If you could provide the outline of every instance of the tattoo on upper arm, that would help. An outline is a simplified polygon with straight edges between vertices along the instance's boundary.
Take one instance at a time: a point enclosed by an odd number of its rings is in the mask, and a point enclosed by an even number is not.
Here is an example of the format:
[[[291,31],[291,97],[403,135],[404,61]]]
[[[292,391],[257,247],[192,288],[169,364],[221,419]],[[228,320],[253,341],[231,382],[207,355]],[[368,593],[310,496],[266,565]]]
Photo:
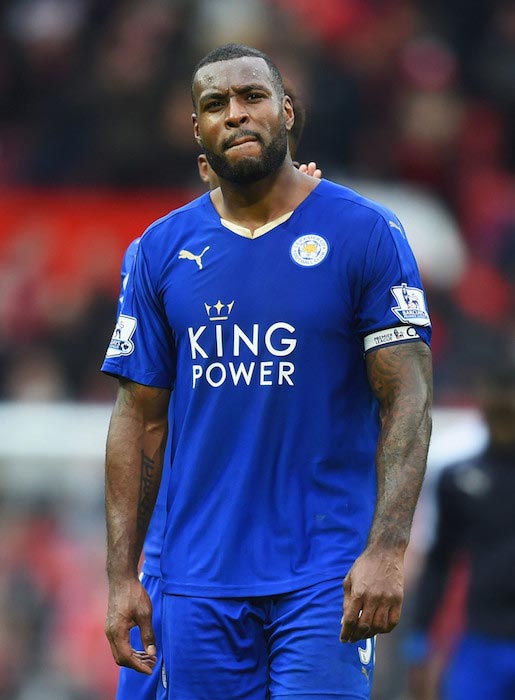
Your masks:
[[[408,345],[397,345],[392,347],[375,350],[367,355],[367,371],[371,387],[383,408],[391,405],[405,388],[407,398],[411,396],[417,399],[427,391],[431,397],[431,357],[429,349],[424,343],[412,343]]]
[[[157,387],[146,386],[120,377],[119,388],[116,410],[121,414],[126,410],[132,410],[140,406],[144,406],[146,410],[153,414],[156,412],[166,412],[170,395],[170,390]]]
[[[132,382],[124,381],[120,383],[120,389],[124,389],[120,393],[122,402],[125,408],[133,408],[135,404],[136,398],[136,385]]]

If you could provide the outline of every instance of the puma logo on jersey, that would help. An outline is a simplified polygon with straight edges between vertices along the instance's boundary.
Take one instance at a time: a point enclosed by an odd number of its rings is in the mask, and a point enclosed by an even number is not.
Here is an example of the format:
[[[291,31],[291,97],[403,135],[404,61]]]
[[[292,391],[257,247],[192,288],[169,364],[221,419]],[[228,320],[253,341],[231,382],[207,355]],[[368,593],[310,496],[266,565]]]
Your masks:
[[[191,260],[196,262],[199,268],[199,270],[203,270],[202,256],[209,250],[210,246],[206,246],[200,254],[196,255],[187,250],[184,249],[180,251],[179,256],[178,254],[179,259],[186,259]]]

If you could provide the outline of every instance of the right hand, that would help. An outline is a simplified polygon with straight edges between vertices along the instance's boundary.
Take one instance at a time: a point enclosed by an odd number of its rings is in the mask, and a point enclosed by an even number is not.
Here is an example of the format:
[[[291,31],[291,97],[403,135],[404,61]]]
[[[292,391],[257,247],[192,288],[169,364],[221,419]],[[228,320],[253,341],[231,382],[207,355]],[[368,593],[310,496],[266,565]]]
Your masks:
[[[155,637],[152,625],[152,605],[147,592],[141,583],[136,577],[115,583],[110,583],[108,609],[105,630],[114,659],[118,665],[127,667],[146,674],[151,675],[156,663],[156,652]],[[130,644],[130,631],[135,625],[139,627],[144,650],[134,650]]]

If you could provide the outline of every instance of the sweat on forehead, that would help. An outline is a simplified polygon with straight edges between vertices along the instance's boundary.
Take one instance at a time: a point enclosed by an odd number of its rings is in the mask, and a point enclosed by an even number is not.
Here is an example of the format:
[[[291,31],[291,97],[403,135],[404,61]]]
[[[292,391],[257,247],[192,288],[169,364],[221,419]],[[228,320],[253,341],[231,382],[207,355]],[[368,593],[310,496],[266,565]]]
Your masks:
[[[231,61],[235,61],[239,59],[252,59],[250,60],[242,61],[242,64],[252,64],[258,68],[262,62],[254,59],[261,59],[268,67],[268,77],[271,81],[279,97],[284,96],[284,86],[282,77],[277,67],[268,55],[254,48],[239,44],[228,44],[217,48],[206,55],[197,65],[193,73],[191,84],[191,92],[194,105],[195,105],[194,88],[198,74],[204,67],[223,62]]]
[[[260,59],[250,58],[227,61],[205,66],[198,71],[193,87],[194,97],[198,100],[206,93],[216,92],[224,95],[227,91],[244,92],[250,89],[263,89],[273,94],[277,94],[268,66]]]

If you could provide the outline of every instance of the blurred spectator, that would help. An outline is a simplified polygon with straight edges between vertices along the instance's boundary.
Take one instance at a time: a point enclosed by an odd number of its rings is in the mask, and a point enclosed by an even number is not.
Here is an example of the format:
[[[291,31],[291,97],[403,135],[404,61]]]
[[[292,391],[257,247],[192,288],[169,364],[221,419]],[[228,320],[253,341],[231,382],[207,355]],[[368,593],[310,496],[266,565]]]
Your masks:
[[[437,323],[436,400],[466,400],[470,378],[499,344],[515,354],[513,231],[515,219],[515,73],[511,70],[515,48],[515,9],[508,0],[471,3],[416,0],[321,0],[317,3],[288,0],[219,1],[186,0],[7,0],[0,11],[0,183],[9,186],[64,186],[140,188],[159,187],[196,187],[196,144],[191,135],[190,73],[197,57],[217,43],[235,40],[252,43],[272,54],[307,106],[307,119],[299,160],[317,159],[328,176],[344,182],[357,177],[418,185],[442,199],[459,225],[467,262],[428,293]],[[0,354],[5,360],[0,392],[5,396],[30,395],[26,383],[38,384],[32,395],[106,398],[106,388],[93,379],[114,303],[114,287],[92,280],[63,305],[58,288],[52,289],[51,250],[52,231],[39,231],[32,247],[24,232],[3,256],[0,304]],[[116,278],[117,259],[108,275]],[[35,208],[33,231],[38,228]]]
[[[411,667],[411,699],[416,700],[486,700],[511,700],[515,695],[515,526],[515,516],[511,496],[515,487],[515,366],[511,363],[505,367],[490,370],[488,379],[481,390],[480,404],[489,432],[489,443],[485,452],[476,458],[445,468],[439,480],[437,494],[437,511],[438,525],[435,540],[420,575],[413,615],[413,631],[407,645]]]
[[[195,61],[215,45],[227,41],[250,42],[273,56],[306,105],[306,125],[298,160],[318,160],[326,175],[376,197],[401,215],[420,261],[434,323],[435,395],[437,404],[471,405],[475,380],[503,354],[515,361],[515,4],[508,0],[231,0],[3,0],[0,9],[0,399],[26,402],[66,400],[112,401],[113,385],[97,371],[114,321],[119,264],[126,245],[150,222],[191,197],[185,190],[197,190],[196,146],[191,130],[190,76]],[[70,545],[60,521],[47,512],[61,512],[59,504],[31,509],[26,523],[13,512],[25,504],[0,504],[0,700],[103,700],[114,695],[115,670],[99,648],[104,595],[86,585],[93,578],[102,582],[102,541],[87,537]],[[378,696],[393,700],[398,674],[378,665]],[[466,576],[462,567],[451,590],[455,604]],[[95,658],[95,679],[85,675],[83,657]],[[23,676],[27,658],[35,660],[30,679]],[[81,610],[73,610],[68,595],[85,601]],[[395,652],[386,646],[380,651],[395,664]]]
[[[70,523],[62,523],[67,510],[56,500],[36,500],[29,502],[12,502],[2,505],[0,555],[1,566],[0,584],[0,700],[103,700],[114,695],[116,677],[106,643],[103,648],[103,623],[105,600],[103,577],[103,542],[94,528],[70,539]],[[91,662],[95,672],[91,673]]]
[[[507,125],[509,129],[504,160],[505,165],[513,171],[515,167],[515,80],[513,76],[513,65],[515,65],[515,4],[509,0],[494,4],[495,9],[488,25],[482,46],[474,64],[476,68],[482,95],[499,108],[501,113],[505,115]]]

